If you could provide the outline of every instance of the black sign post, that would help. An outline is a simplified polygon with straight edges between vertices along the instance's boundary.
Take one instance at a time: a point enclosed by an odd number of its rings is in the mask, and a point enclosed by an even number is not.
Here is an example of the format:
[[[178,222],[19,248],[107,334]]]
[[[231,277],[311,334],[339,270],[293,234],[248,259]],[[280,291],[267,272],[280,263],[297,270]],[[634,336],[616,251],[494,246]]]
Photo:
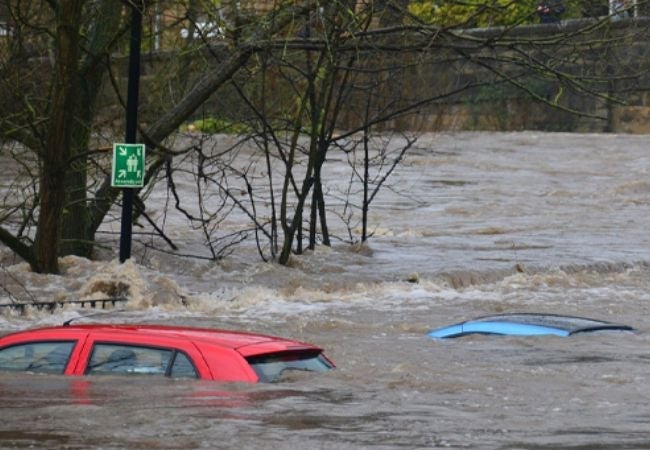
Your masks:
[[[140,69],[140,56],[142,21],[142,13],[135,3],[131,2],[132,15],[131,22],[131,33],[129,59],[128,88],[127,97],[126,125],[125,142],[128,144],[136,144]],[[131,255],[133,208],[134,188],[123,188],[123,194],[120,245],[120,262],[122,263],[129,259]]]

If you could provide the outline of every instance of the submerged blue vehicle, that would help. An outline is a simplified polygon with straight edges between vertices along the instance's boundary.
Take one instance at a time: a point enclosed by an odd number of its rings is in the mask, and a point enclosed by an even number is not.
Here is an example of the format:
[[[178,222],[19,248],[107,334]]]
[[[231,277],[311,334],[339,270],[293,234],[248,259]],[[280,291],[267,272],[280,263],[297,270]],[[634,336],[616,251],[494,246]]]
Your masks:
[[[543,335],[569,336],[579,333],[605,331],[626,331],[630,332],[637,331],[632,327],[625,325],[588,318],[538,313],[508,313],[480,317],[429,331],[427,335],[432,338],[456,338],[471,334],[526,336]]]

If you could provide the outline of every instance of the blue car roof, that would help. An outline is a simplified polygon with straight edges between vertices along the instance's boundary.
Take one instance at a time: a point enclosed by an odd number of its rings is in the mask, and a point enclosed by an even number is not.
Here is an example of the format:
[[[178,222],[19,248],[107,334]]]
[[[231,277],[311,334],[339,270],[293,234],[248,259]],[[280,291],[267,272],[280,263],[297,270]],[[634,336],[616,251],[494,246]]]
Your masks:
[[[532,313],[509,313],[494,315],[484,316],[429,331],[427,335],[433,338],[453,338],[471,334],[487,334],[523,336],[544,335],[569,336],[578,333],[608,330],[635,331],[632,327],[625,325],[588,318],[552,314]]]

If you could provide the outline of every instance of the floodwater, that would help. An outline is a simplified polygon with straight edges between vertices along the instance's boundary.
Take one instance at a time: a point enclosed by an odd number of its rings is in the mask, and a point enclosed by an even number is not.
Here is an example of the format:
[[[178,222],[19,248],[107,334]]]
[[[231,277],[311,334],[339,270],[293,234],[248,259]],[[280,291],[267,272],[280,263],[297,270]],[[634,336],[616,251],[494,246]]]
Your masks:
[[[127,263],[64,258],[62,277],[35,275],[3,253],[3,284],[18,298],[23,290],[52,298],[95,296],[103,287],[120,282],[129,286],[130,303],[92,318],[104,322],[148,322],[219,327],[281,335],[322,345],[339,367],[325,374],[303,374],[276,384],[250,385],[127,378],[68,378],[55,376],[0,374],[0,448],[208,449],[364,449],[650,449],[650,239],[647,222],[650,211],[650,151],[646,136],[517,132],[422,135],[418,146],[390,178],[391,186],[376,198],[369,223],[374,235],[362,249],[338,243],[294,259],[289,269],[258,261],[254,248],[245,249],[218,263],[173,257],[136,247],[137,256]],[[612,321],[634,326],[639,333],[586,334],[572,337],[471,337],[437,342],[426,338],[426,330],[479,315],[512,311],[563,313]],[[0,317],[0,332],[53,323],[99,311],[65,308],[52,312],[29,310],[25,316],[6,311]],[[194,251],[201,246],[180,222],[169,235]],[[329,175],[332,194],[344,170],[343,163]]]

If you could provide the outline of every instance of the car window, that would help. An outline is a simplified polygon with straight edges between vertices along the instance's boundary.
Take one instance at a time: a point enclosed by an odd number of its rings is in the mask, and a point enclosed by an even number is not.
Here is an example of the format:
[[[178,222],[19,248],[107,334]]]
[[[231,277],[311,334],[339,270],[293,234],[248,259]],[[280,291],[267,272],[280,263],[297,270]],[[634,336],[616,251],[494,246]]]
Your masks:
[[[163,376],[167,375],[169,366],[173,356],[174,361],[169,373],[173,377],[198,377],[193,365],[184,353],[162,348],[117,344],[98,343],[94,345],[86,373],[91,375],[102,374],[132,374],[155,375]]]
[[[33,342],[15,345],[0,349],[0,370],[23,371],[27,371],[41,373],[48,373],[63,374],[73,348],[76,341],[58,341],[54,342]]]
[[[170,376],[174,378],[199,378],[193,365],[189,359],[185,354],[181,352],[177,352],[171,369]]]
[[[282,375],[289,371],[296,370],[316,372],[323,372],[332,369],[333,365],[324,357],[320,351],[300,351],[298,352],[288,352],[250,357],[246,359],[258,376],[261,382],[274,382],[279,381]]]
[[[165,349],[138,346],[114,344],[95,344],[93,348],[91,356],[86,372],[88,374],[113,374],[115,373],[132,374],[165,375],[172,352],[171,350]]]

